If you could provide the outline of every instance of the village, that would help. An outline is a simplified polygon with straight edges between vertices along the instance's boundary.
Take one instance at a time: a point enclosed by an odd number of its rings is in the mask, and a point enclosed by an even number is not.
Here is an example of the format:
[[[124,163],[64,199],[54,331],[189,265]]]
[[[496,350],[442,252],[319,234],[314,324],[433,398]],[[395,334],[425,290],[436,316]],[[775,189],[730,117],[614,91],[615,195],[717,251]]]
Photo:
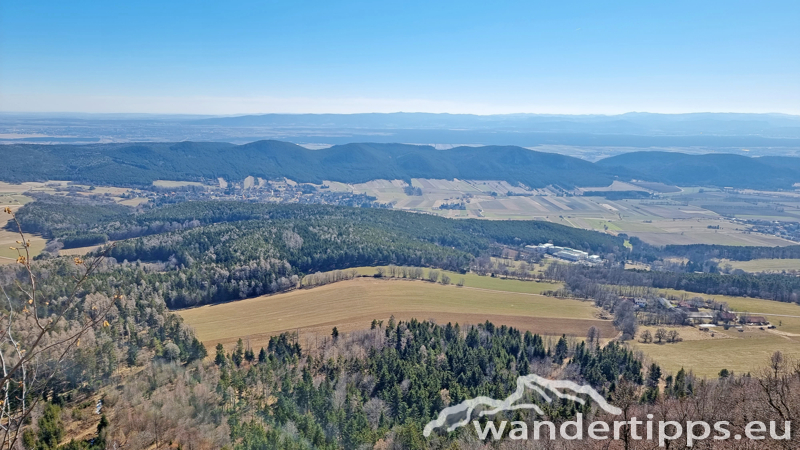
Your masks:
[[[690,299],[670,299],[661,296],[621,297],[632,304],[640,323],[649,325],[662,324],[689,326],[694,326],[703,331],[708,331],[721,326],[726,330],[733,328],[742,332],[748,327],[754,327],[762,330],[776,328],[766,317],[742,312],[731,311],[726,303],[698,297],[694,297]]]

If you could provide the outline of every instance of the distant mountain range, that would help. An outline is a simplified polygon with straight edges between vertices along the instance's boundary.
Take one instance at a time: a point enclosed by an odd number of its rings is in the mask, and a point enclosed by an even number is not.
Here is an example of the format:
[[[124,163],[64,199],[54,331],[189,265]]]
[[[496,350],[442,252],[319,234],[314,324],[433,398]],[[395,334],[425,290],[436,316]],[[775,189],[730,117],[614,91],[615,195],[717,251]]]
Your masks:
[[[698,113],[690,114],[671,114],[629,113],[617,115],[569,115],[523,114],[489,115],[415,113],[392,113],[388,114],[368,113],[364,114],[271,114],[208,118],[189,121],[194,124],[233,127],[307,128],[355,130],[359,129],[422,130],[470,130],[477,131],[490,129],[532,133],[552,133],[653,136],[751,136],[800,138],[800,116],[777,114]]]
[[[437,150],[430,146],[399,144],[355,143],[335,146],[321,150],[312,150],[290,143],[278,141],[259,141],[243,145],[201,142],[73,145],[16,144],[0,146],[0,154],[7,163],[0,167],[0,180],[11,182],[42,180],[64,180],[103,185],[149,185],[155,180],[198,180],[222,177],[228,180],[240,180],[250,175],[265,178],[286,177],[295,181],[320,184],[323,180],[358,183],[376,179],[403,179],[419,178],[501,180],[534,188],[557,185],[565,188],[607,186],[615,180],[625,181],[634,179],[686,186],[712,186],[763,189],[789,189],[800,180],[800,157],[751,157],[734,154],[691,155],[667,152],[633,152],[601,160],[596,163],[555,153],[540,152],[513,146],[458,147],[447,150]]]
[[[189,141],[247,143],[263,140],[277,140],[312,146],[344,144],[358,142],[430,144],[448,148],[459,145],[512,145],[558,152],[593,160],[635,150],[675,150],[693,154],[737,152],[747,148],[751,155],[800,156],[800,116],[780,114],[736,114],[718,113],[672,114],[631,113],[616,115],[562,115],[528,114],[487,115],[410,113],[372,114],[272,114],[229,117],[128,114],[22,114],[0,113],[0,143],[31,143],[170,142]]]

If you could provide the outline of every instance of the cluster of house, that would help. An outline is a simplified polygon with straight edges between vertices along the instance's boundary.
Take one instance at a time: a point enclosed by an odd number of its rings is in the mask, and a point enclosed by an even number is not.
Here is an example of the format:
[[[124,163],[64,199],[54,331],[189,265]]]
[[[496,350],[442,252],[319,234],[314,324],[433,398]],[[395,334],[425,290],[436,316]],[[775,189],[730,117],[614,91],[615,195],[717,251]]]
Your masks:
[[[602,258],[598,255],[591,255],[587,252],[566,247],[556,246],[550,243],[543,243],[545,244],[533,245],[527,245],[524,247],[528,250],[543,254],[548,254],[564,260],[575,262],[581,261],[585,261],[594,263],[601,262]]]
[[[697,299],[685,300],[674,303],[663,297],[659,297],[655,301],[664,308],[680,312],[688,323],[697,324],[701,326],[715,323],[738,324],[756,326],[770,326],[769,322],[764,316],[744,314],[738,316],[735,312],[709,309],[704,301]],[[647,308],[648,304],[647,300],[643,298],[624,298],[632,302],[636,308]]]

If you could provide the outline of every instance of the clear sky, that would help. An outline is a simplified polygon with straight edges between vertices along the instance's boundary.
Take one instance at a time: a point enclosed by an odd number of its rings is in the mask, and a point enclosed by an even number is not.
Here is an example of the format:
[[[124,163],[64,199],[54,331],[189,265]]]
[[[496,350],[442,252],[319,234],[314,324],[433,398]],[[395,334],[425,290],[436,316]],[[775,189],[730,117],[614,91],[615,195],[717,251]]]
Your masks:
[[[777,112],[800,114],[800,1],[673,0],[599,1],[418,1],[267,1],[170,1],[1,0],[0,5],[0,111],[135,112],[225,114],[281,112],[374,112],[417,111],[488,114],[497,113],[619,113],[631,111],[668,112]]]

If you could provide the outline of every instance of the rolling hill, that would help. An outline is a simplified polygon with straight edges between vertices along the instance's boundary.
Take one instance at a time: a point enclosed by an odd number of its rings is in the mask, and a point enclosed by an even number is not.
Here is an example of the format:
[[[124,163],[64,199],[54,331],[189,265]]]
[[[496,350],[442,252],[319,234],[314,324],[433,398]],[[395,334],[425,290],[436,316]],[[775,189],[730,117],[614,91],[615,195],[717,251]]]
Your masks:
[[[430,146],[402,144],[358,143],[338,145],[322,150],[312,150],[287,142],[267,140],[240,145],[207,142],[59,145],[14,144],[0,146],[0,154],[7,163],[0,168],[0,180],[10,182],[66,180],[90,184],[126,186],[146,186],[159,179],[193,181],[214,179],[241,180],[250,175],[270,179],[285,177],[299,182],[320,183],[324,180],[352,183],[359,183],[377,179],[409,179],[413,178],[501,180],[534,188],[556,185],[566,188],[608,186],[615,180],[637,179],[686,186],[709,186],[766,189],[789,189],[800,180],[800,157],[767,157],[753,158],[743,155],[718,153],[701,155],[653,151],[628,153],[604,159],[594,163],[573,157],[512,146],[457,147],[447,150],[437,150]]]
[[[0,146],[0,153],[5,161],[15,162],[0,168],[0,180],[12,182],[39,180],[66,180],[89,183],[119,185],[149,185],[156,179],[185,180],[222,178],[238,180],[251,175],[265,178],[286,177],[299,182],[320,183],[325,180],[355,183],[376,179],[455,178],[502,180],[537,187],[558,184],[565,187],[609,185],[613,178],[590,162],[569,156],[533,151],[514,146],[461,147],[441,151],[429,146],[398,144],[350,144],[334,146],[324,150],[310,150],[294,144],[277,141],[258,141],[243,145],[192,142],[82,145],[16,145]]]
[[[646,152],[632,152],[600,160],[596,165],[624,179],[634,178],[684,186],[708,186],[765,189],[787,189],[800,180],[800,158],[786,157],[769,157],[753,158],[741,155],[729,154],[688,155],[682,153],[650,151]]]

